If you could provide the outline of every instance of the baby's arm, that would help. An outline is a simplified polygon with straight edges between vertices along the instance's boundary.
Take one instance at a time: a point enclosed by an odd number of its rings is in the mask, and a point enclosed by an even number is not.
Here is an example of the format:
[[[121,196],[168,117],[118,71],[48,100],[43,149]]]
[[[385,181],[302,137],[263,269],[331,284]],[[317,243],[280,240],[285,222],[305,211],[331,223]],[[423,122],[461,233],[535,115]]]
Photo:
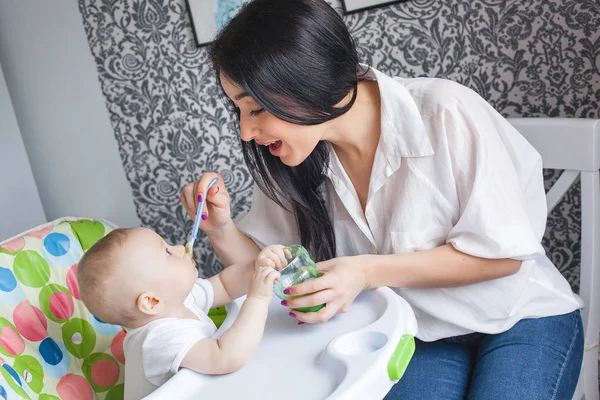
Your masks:
[[[247,293],[249,284],[252,278],[254,271],[253,266],[241,265],[235,264],[226,268],[218,274],[208,279],[212,286],[214,294],[213,307],[214,308],[227,304]]]
[[[218,274],[210,278],[209,281],[213,287],[214,295],[213,307],[219,307],[229,303],[247,293],[250,282],[255,271],[264,266],[275,268],[277,270],[281,269],[287,263],[282,245],[272,245],[264,248],[257,257],[255,264],[251,266],[245,265],[231,265]]]
[[[224,374],[236,371],[244,365],[257,348],[262,338],[267,317],[268,307],[272,298],[273,284],[280,274],[270,267],[262,267],[254,273],[248,295],[232,327],[223,333],[219,339],[203,339],[197,342],[187,353],[179,367],[185,367],[206,374]]]

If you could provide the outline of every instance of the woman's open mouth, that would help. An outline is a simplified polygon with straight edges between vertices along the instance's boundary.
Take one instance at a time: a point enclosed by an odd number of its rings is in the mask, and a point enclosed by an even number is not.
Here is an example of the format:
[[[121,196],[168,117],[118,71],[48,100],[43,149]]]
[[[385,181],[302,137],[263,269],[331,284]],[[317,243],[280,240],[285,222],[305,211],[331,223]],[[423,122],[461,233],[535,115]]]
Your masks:
[[[281,152],[282,145],[282,141],[280,140],[275,140],[277,141],[267,142],[257,142],[257,144],[264,146],[268,146],[270,153],[275,156],[279,156]]]
[[[269,150],[273,156],[279,156],[280,150],[282,146],[282,142],[279,140],[269,144]]]

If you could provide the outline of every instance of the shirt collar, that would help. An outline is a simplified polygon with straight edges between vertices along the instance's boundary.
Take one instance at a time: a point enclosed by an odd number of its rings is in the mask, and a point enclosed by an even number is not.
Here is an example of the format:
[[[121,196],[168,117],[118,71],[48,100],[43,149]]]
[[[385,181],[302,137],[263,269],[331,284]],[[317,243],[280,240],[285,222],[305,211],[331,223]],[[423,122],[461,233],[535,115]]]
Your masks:
[[[381,136],[380,141],[384,152],[390,157],[418,157],[429,156],[434,154],[429,138],[418,108],[412,96],[402,83],[391,77],[369,66],[367,73],[361,79],[377,80],[381,99]]]
[[[398,169],[401,163],[401,158],[420,157],[429,156],[434,154],[426,129],[417,106],[412,96],[402,83],[373,68],[361,64],[361,69],[368,71],[358,77],[362,80],[374,80],[378,82],[381,101],[381,134],[377,152],[382,151],[390,173]],[[342,166],[331,146],[329,169],[327,175],[333,180],[344,175]],[[379,165],[373,165],[374,169],[379,169]]]

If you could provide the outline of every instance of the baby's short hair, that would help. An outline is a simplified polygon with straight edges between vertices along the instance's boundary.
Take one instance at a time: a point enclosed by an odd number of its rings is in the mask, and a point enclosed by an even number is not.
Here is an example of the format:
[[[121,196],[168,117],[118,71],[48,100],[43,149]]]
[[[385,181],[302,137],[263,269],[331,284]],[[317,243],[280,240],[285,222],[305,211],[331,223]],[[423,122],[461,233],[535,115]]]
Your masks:
[[[79,263],[77,269],[77,279],[79,286],[81,298],[88,309],[94,316],[107,323],[118,325],[124,325],[126,317],[123,313],[119,312],[107,294],[111,292],[107,289],[116,282],[112,278],[115,276],[117,264],[115,260],[116,252],[125,244],[130,228],[120,228],[112,231],[104,237],[99,240],[84,254]]]

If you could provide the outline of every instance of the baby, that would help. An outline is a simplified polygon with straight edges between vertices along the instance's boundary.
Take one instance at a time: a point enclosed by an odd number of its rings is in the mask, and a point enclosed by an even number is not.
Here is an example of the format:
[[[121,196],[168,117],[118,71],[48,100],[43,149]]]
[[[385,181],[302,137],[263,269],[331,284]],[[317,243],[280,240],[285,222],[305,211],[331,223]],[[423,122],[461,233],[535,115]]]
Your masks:
[[[234,265],[224,269],[221,273],[208,279],[198,279],[194,261],[185,254],[184,246],[169,246],[161,237],[151,230],[143,228],[115,229],[88,250],[79,263],[77,274],[82,300],[93,315],[108,323],[122,326],[128,331],[124,342],[125,366],[125,399],[141,399],[163,384],[181,368],[185,367],[206,374],[224,374],[234,372],[242,367],[257,348],[263,335],[269,304],[272,300],[273,286],[279,275],[275,268],[280,269],[286,262],[281,245],[264,248],[256,260],[254,271],[245,266]],[[211,339],[217,328],[207,314],[210,308],[224,305],[247,292],[247,297],[233,325],[217,339]]]

